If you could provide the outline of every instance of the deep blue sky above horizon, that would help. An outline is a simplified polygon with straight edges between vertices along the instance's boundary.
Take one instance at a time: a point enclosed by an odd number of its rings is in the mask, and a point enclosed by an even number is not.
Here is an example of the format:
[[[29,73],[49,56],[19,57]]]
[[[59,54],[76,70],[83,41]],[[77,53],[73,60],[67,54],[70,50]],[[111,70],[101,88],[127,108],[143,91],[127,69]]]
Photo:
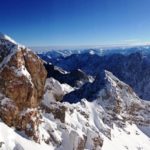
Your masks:
[[[64,45],[101,45],[127,43],[131,43],[150,42],[150,0],[3,0],[0,4],[0,32],[5,33],[13,37],[17,41],[23,44],[30,46],[44,46],[57,45],[55,46]]]

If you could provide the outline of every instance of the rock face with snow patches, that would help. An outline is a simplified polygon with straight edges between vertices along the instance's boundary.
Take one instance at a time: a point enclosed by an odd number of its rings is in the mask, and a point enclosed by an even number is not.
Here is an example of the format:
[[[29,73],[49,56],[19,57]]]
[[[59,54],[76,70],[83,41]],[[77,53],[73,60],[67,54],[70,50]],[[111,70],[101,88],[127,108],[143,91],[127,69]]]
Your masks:
[[[20,115],[21,111],[22,111],[29,108],[33,108],[37,107],[40,103],[41,100],[44,93],[44,89],[46,77],[47,73],[43,65],[43,63],[33,52],[11,40],[12,39],[5,35],[0,34],[0,63],[1,61],[0,68],[0,92],[2,96],[1,95],[0,106],[0,116],[3,121],[10,126],[14,126],[20,129],[25,129],[25,126],[30,122],[31,122],[32,115],[37,116],[33,113],[30,113],[30,116],[29,113],[26,122],[25,120],[26,116],[24,116],[24,120],[24,125],[23,125],[21,120],[23,119]],[[7,97],[8,98],[3,98],[3,97]],[[19,126],[19,122],[21,122],[20,124]],[[31,123],[34,124],[34,122]]]
[[[73,104],[56,102],[55,101],[51,102],[49,100],[49,105],[43,103],[43,108],[44,112],[43,117],[47,126],[42,129],[46,131],[45,132],[49,131],[48,127],[48,122],[47,117],[51,120],[55,119],[54,123],[58,125],[55,128],[59,132],[61,136],[57,136],[57,134],[50,131],[50,136],[47,137],[46,141],[50,141],[51,137],[55,137],[55,139],[52,143],[57,145],[60,144],[60,149],[67,149],[71,150],[76,149],[76,150],[91,149],[97,150],[103,149],[103,147],[107,147],[105,141],[113,140],[113,133],[115,126],[119,129],[124,129],[129,135],[131,131],[125,129],[128,127],[138,126],[142,128],[149,128],[150,120],[150,102],[144,101],[139,98],[134,92],[130,86],[121,81],[117,78],[109,71],[105,71],[101,76],[97,77],[94,83],[91,84],[83,90],[87,90],[83,93],[78,91],[77,95],[82,95],[86,96],[82,100],[78,97],[81,100],[75,101],[69,101],[75,98],[72,95],[73,92],[69,94],[70,96],[66,101],[74,102]],[[128,145],[130,144],[125,144],[124,150],[126,147],[130,147],[129,149],[133,149]],[[141,133],[135,129],[137,135]],[[53,114],[52,116],[48,115],[49,113]],[[55,127],[49,127],[53,129]],[[46,99],[48,100],[48,96]],[[106,150],[109,148],[104,149]]]
[[[5,38],[0,39],[0,52],[1,58],[0,79],[0,91],[6,95],[6,96],[15,101],[15,102],[20,109],[22,109],[22,107],[33,107],[38,106],[39,102],[43,95],[44,90],[43,92],[46,76],[46,71],[41,60],[34,54],[29,50],[22,46],[20,46],[15,43],[4,37]]]

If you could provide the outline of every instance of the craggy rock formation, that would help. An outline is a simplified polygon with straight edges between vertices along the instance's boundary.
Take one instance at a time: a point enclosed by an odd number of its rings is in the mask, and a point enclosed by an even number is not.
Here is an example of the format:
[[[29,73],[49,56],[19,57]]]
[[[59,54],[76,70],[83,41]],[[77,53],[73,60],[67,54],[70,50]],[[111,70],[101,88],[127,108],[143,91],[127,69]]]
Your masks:
[[[15,102],[21,111],[24,108],[30,107],[34,107],[38,106],[43,95],[45,82],[47,73],[43,65],[43,62],[32,52],[25,48],[15,44],[16,43],[12,43],[6,39],[3,39],[1,42],[0,52],[4,54],[2,55],[1,56],[1,62],[3,66],[1,66],[0,75],[0,92],[4,94],[9,98],[15,101]]]
[[[148,116],[150,107],[150,103],[139,98],[137,95],[130,86],[121,81],[110,72],[105,70],[103,73],[96,77],[95,81],[93,83],[85,85],[81,89],[73,91],[65,96],[63,100],[68,101],[72,103],[75,103],[80,101],[80,99],[85,98],[90,101],[94,101],[97,100],[99,105],[103,107],[103,109],[104,109],[112,115],[111,117],[115,119],[116,115],[120,115],[121,116],[126,120],[133,122],[137,124],[143,124],[147,125],[150,123],[150,119]]]
[[[93,78],[92,77],[87,75],[86,73],[79,69],[75,70],[73,70],[70,72],[68,72],[64,70],[59,67],[53,65],[49,63],[45,63],[44,65],[48,73],[47,76],[48,78],[52,77],[57,80],[61,83],[66,83],[73,87],[77,87],[78,88],[85,84],[85,83],[92,82],[93,80]]]
[[[47,73],[43,65],[43,63],[41,59],[36,56],[33,52],[24,47],[17,44],[7,36],[0,34],[0,91],[1,95],[0,102],[0,116],[1,118],[7,125],[16,127],[16,129],[23,130],[24,130],[27,135],[31,136],[35,135],[35,126],[38,126],[39,122],[37,118],[37,122],[35,118],[32,122],[33,115],[36,119],[38,115],[38,112],[34,110],[32,113],[27,113],[29,108],[36,108],[40,103],[42,99],[44,93],[44,89]],[[33,132],[29,132],[29,123],[32,125],[30,125],[30,129]],[[21,114],[25,111],[24,115]],[[36,139],[35,136],[34,139]]]

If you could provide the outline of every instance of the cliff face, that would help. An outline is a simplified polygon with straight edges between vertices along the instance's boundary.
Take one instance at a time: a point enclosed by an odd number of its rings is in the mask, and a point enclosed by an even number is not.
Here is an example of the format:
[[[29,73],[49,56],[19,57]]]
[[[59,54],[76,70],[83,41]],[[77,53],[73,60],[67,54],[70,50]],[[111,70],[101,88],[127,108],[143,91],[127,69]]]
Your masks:
[[[23,111],[25,111],[28,109],[32,108],[36,108],[40,103],[42,99],[44,93],[44,89],[47,73],[43,65],[43,64],[42,60],[37,57],[34,53],[23,46],[20,45],[15,42],[8,37],[4,35],[0,35],[0,63],[1,61],[0,68],[0,91],[1,95],[0,106],[0,116],[1,118],[7,125],[16,127],[16,128],[27,131],[26,133],[29,135],[29,133],[27,130],[26,126],[31,123],[31,130],[33,131],[31,135],[35,134],[35,126],[38,126],[37,122],[32,121],[33,115],[34,117],[38,114],[36,110],[24,113],[24,115],[22,115]]]
[[[21,110],[24,108],[31,107],[37,107],[43,95],[46,76],[47,74],[42,62],[34,53],[30,51],[26,48],[18,45],[9,41],[6,39],[2,39],[0,50],[1,52],[1,62],[3,65],[1,66],[0,75],[0,91],[9,98],[12,99]]]

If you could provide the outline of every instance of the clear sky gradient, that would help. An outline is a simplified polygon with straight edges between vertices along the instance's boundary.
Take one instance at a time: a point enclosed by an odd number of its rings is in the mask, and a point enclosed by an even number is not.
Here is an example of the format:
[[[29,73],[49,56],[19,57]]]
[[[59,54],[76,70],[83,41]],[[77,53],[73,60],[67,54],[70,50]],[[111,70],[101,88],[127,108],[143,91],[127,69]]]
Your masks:
[[[4,0],[0,2],[0,32],[5,33],[13,37],[15,40],[20,42],[29,46],[49,46],[53,45],[57,46],[74,45],[101,45],[127,43],[150,42],[150,0]]]

